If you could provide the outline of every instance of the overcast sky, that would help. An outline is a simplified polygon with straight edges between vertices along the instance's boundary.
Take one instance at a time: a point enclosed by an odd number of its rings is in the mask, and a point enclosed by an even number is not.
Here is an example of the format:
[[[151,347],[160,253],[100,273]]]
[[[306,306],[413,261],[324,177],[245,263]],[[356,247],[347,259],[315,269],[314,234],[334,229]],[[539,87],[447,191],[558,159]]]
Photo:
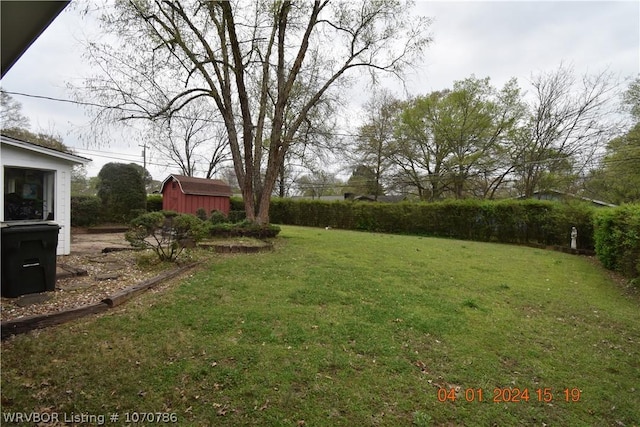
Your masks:
[[[595,73],[607,69],[623,78],[635,78],[640,72],[640,1],[616,2],[539,1],[533,2],[509,1],[494,2],[480,1],[418,1],[415,12],[433,18],[431,31],[434,41],[427,50],[418,72],[410,76],[408,88],[415,95],[451,87],[454,81],[463,79],[473,74],[477,77],[490,77],[494,86],[501,87],[510,77],[516,77],[524,90],[532,73],[554,70],[563,62],[573,66],[577,73]],[[56,98],[71,99],[66,83],[79,83],[89,71],[82,58],[82,49],[78,41],[95,33],[90,20],[80,18],[75,8],[67,8],[40,37],[6,75],[1,82],[3,90]],[[90,176],[96,176],[102,165],[110,161],[142,162],[141,151],[136,141],[120,141],[103,148],[82,146],[76,135],[80,132],[89,132],[88,119],[83,109],[74,105],[16,95],[11,96],[23,105],[23,114],[30,118],[31,130],[61,134],[66,144],[76,149],[77,153],[95,160],[88,170]],[[148,167],[155,179],[161,180],[178,170],[154,165]],[[150,162],[163,163],[157,153]]]

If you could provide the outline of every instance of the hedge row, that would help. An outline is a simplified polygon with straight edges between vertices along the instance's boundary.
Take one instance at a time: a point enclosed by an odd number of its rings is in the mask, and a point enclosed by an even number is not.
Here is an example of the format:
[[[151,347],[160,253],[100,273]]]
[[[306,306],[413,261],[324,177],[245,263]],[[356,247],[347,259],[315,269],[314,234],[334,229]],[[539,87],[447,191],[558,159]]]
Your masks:
[[[469,240],[490,241],[509,243],[535,243],[539,244],[569,246],[571,229],[574,225],[578,231],[578,247],[582,249],[594,249],[592,216],[595,209],[583,203],[565,204],[542,201],[487,201],[477,200],[447,201],[436,203],[411,203],[405,202],[396,204],[347,202],[343,201],[329,202],[306,200],[274,199],[271,204],[270,219],[273,223],[319,227],[328,227],[368,231],[438,236]]]
[[[93,226],[108,223],[122,223],[124,218],[114,217],[109,217],[106,210],[103,207],[100,198],[96,196],[71,196],[71,225],[81,227]],[[162,195],[158,194],[147,195],[147,212],[162,211]],[[145,212],[137,209],[131,212],[128,218],[124,220],[129,220]]]
[[[615,270],[636,281],[640,278],[640,205],[626,205],[616,208],[603,210],[596,213],[595,218],[595,244],[597,256],[606,268]]]
[[[269,217],[273,223],[318,227],[327,227],[368,231],[438,236],[471,240],[568,246],[570,242],[570,230],[575,226],[578,231],[578,249],[594,249],[605,267],[618,271],[633,279],[640,279],[640,205],[628,205],[616,208],[595,208],[582,203],[558,203],[532,200],[520,201],[489,201],[477,200],[447,201],[436,203],[409,203],[387,204],[379,203],[327,202],[310,200],[272,199]],[[95,196],[73,196],[71,200],[72,226],[89,226],[118,220],[106,217],[99,198]],[[232,222],[240,222],[245,218],[243,201],[239,198],[231,198],[231,211],[228,219]],[[147,199],[147,212],[162,210],[162,195],[149,195]]]

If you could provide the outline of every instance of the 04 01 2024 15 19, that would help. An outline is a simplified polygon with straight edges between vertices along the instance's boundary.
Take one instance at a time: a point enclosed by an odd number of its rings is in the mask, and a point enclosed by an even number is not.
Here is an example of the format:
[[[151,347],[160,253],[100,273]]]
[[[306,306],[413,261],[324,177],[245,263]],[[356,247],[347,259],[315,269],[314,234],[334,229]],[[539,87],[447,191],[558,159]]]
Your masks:
[[[497,387],[493,388],[491,393],[485,392],[483,388],[469,388],[453,387],[449,388],[439,387],[437,393],[437,398],[438,402],[482,402],[488,399],[492,402],[497,403],[519,403],[538,402],[551,403],[555,397],[553,388],[537,388],[530,391],[529,388],[509,387]],[[579,402],[581,398],[581,389],[575,388],[563,388],[561,395],[565,402]]]

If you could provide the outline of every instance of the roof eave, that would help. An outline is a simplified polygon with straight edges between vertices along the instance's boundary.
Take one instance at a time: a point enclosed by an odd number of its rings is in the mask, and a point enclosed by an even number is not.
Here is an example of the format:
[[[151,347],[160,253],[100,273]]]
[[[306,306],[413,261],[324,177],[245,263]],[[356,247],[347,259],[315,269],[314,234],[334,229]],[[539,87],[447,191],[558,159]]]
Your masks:
[[[83,165],[92,162],[92,159],[86,158],[72,154],[52,149],[12,138],[2,135],[1,138],[2,143],[11,146],[29,151],[35,152],[64,160],[70,162]]]

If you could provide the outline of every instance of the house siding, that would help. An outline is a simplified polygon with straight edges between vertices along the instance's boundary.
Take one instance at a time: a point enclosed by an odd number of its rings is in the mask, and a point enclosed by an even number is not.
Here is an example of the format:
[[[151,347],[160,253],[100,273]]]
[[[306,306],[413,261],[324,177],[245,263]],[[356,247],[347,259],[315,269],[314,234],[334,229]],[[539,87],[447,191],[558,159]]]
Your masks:
[[[54,184],[54,222],[61,226],[58,237],[57,255],[66,255],[70,253],[71,232],[70,227],[71,220],[70,215],[70,196],[69,192],[71,171],[73,163],[65,160],[59,159],[29,150],[2,144],[1,153],[0,184],[0,189],[2,193],[0,200],[0,221],[4,221],[4,167],[12,167],[29,168],[42,170],[55,171]]]

